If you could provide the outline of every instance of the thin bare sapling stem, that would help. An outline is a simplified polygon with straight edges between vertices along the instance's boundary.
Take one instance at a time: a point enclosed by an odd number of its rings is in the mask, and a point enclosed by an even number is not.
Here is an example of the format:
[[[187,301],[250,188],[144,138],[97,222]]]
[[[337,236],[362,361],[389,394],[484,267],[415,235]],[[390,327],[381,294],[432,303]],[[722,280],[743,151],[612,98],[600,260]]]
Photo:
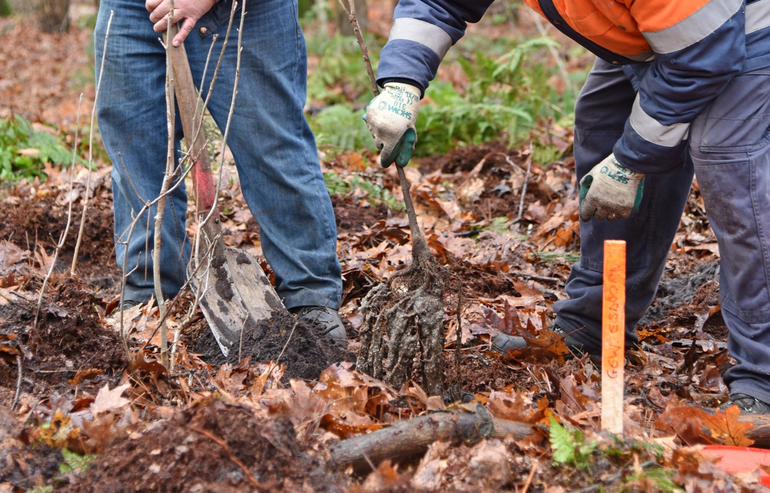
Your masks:
[[[86,188],[84,196],[82,214],[78,234],[74,250],[70,273],[74,274],[76,269],[79,250],[84,232],[85,222],[90,195],[93,161],[93,141],[95,116],[105,62],[112,19],[115,11],[111,10],[105,34],[104,45],[99,76],[96,87],[94,100],[91,115],[89,141],[89,149],[87,166],[88,170],[87,175]]]
[[[83,96],[81,92],[79,101],[76,122],[76,128],[73,149],[73,154],[69,177],[69,195],[67,219],[64,231],[61,234],[55,249],[52,261],[46,276],[43,281],[38,297],[34,320],[33,327],[37,328],[44,294],[46,287],[55,267],[59,253],[65,242],[72,222],[72,212],[73,200],[72,193],[74,178],[74,171],[76,162],[79,139],[80,116]]]
[[[172,62],[172,45],[169,41],[166,45],[166,68],[165,91],[168,140],[166,162],[166,167],[160,193],[163,198],[158,202],[154,225],[153,266],[153,278],[156,298],[162,322],[160,323],[161,353],[161,363],[164,367],[169,368],[167,332],[165,320],[166,309],[164,296],[162,291],[160,258],[162,243],[161,231],[166,202],[165,192],[169,187],[175,167],[175,117],[174,80]],[[167,32],[170,32],[173,22],[174,0],[171,0],[167,20]]]
[[[417,221],[416,214],[410,193],[411,185],[406,177],[404,169],[397,165],[397,171],[409,222],[413,245],[412,252],[413,261],[420,262],[435,262],[422,232]],[[356,14],[354,0],[349,0],[349,8],[344,4],[342,0],[338,0],[353,27],[355,35],[361,50],[373,92],[375,96],[379,95],[380,91],[376,83],[366,43],[363,37],[359,23]]]

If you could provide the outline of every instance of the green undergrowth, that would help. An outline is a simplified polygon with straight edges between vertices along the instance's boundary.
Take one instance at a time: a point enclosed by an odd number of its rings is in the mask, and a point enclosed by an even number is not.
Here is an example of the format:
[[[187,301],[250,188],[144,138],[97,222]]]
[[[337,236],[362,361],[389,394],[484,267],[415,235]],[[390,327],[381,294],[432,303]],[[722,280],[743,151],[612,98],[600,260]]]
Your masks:
[[[600,476],[614,488],[619,482],[624,487],[618,491],[637,491],[640,484],[644,484],[648,488],[653,485],[654,491],[669,492],[685,491],[673,481],[677,471],[665,465],[663,445],[616,435],[602,436],[598,438],[589,438],[581,429],[565,427],[550,415],[549,438],[554,466],[565,471],[574,470],[586,479],[596,482],[596,486],[579,491],[603,491]]]
[[[455,147],[501,140],[510,146],[532,141],[535,161],[544,164],[560,159],[563,153],[549,142],[547,126],[553,124],[568,129],[572,127],[574,103],[588,70],[566,69],[567,61],[584,56],[586,52],[579,48],[565,49],[550,37],[540,36],[529,39],[515,36],[492,38],[484,36],[483,30],[476,30],[451,49],[425,95],[416,124],[418,139],[414,157],[446,154]],[[329,36],[325,30],[317,28],[317,7],[302,18],[306,26],[314,26],[306,36],[309,56],[315,61],[308,79],[308,119],[320,146],[332,154],[373,149],[373,141],[361,117],[373,95],[360,48],[353,36]],[[365,32],[365,39],[375,72],[379,54],[386,40]],[[510,23],[515,34],[515,8],[495,13],[487,22],[494,24]],[[465,82],[450,74],[459,70],[464,74]]]
[[[379,184],[375,183],[366,177],[355,174],[351,174],[344,178],[338,174],[333,172],[324,173],[324,178],[327,190],[330,195],[346,195],[358,189],[362,190],[365,194],[365,199],[374,205],[384,204],[392,210],[397,211],[401,211],[404,206],[400,199],[392,195],[390,191]]]
[[[36,130],[31,123],[20,116],[16,115],[6,119],[0,119],[0,180],[13,182],[22,179],[31,180],[37,178],[46,179],[45,166],[50,165],[66,167],[73,163],[73,153],[62,132]],[[79,152],[74,158],[76,164],[82,165],[87,162]]]

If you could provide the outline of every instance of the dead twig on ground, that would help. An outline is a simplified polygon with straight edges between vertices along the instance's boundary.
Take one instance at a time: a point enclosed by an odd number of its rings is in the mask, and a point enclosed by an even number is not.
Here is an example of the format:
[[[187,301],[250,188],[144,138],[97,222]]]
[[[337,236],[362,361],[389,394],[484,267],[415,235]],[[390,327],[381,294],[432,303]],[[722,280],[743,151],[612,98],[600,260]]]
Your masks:
[[[351,465],[355,470],[365,470],[388,459],[402,460],[425,453],[429,446],[436,441],[446,441],[456,444],[473,445],[487,438],[504,438],[512,434],[517,441],[539,433],[538,429],[531,424],[502,419],[493,418],[482,405],[477,405],[475,410],[460,409],[449,412],[438,412],[407,420],[395,422],[392,426],[341,441],[330,448],[331,459],[330,466],[336,469],[344,469]]]
[[[522,188],[520,200],[519,205],[519,209],[517,217],[514,222],[517,222],[521,220],[523,216],[525,199],[527,189],[528,181],[530,176],[532,160],[533,146],[532,142],[530,142],[529,147],[529,155],[527,159],[527,167]]]
[[[17,372],[17,380],[14,398],[12,402],[11,408],[12,412],[16,407],[20,394],[22,379],[22,359],[21,354],[16,354]]]

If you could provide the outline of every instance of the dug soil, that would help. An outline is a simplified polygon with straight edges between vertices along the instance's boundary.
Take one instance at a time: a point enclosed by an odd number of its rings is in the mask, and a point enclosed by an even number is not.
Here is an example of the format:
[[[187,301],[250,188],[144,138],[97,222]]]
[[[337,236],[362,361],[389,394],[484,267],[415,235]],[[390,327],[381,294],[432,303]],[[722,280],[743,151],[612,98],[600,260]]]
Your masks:
[[[320,324],[309,322],[288,313],[276,313],[271,318],[261,321],[255,326],[244,331],[241,344],[225,357],[210,330],[203,331],[194,343],[194,352],[199,353],[204,361],[216,367],[220,366],[226,362],[236,364],[248,357],[252,363],[273,362],[277,364],[286,363],[286,370],[284,376],[285,381],[295,378],[307,380],[315,380],[320,376],[321,372],[333,364],[343,361],[355,361],[355,356],[323,336]]]
[[[71,484],[60,491],[75,493],[134,491],[193,492],[293,491],[336,492],[344,491],[342,478],[325,470],[323,458],[309,451],[307,445],[299,444],[291,421],[282,417],[258,418],[249,407],[216,399],[199,403],[143,432],[116,439],[84,473],[70,478]]]

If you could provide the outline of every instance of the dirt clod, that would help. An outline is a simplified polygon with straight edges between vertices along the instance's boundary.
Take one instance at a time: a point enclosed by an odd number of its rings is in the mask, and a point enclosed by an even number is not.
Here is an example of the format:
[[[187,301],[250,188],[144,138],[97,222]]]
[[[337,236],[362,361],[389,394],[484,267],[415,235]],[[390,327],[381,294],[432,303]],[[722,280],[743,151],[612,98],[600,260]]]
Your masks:
[[[291,422],[284,418],[257,418],[248,407],[214,400],[174,415],[171,419],[143,433],[148,439],[140,440],[138,436],[124,437],[116,440],[88,469],[86,473],[74,477],[70,486],[62,491],[73,493],[112,491],[148,491],[171,492],[212,491],[226,492],[259,491],[305,491],[328,492],[342,491],[340,478],[325,471],[321,460],[312,456],[298,441]]]
[[[223,355],[211,331],[205,331],[195,343],[195,352],[200,353],[205,361],[212,365],[217,366],[227,362],[236,364],[244,358],[250,357],[252,363],[273,361],[286,364],[285,379],[297,378],[311,380],[318,378],[322,371],[335,363],[345,360],[352,361],[352,355],[321,335],[321,327],[287,313],[278,313],[254,326],[247,326],[244,331],[240,347],[234,347],[227,358]]]

